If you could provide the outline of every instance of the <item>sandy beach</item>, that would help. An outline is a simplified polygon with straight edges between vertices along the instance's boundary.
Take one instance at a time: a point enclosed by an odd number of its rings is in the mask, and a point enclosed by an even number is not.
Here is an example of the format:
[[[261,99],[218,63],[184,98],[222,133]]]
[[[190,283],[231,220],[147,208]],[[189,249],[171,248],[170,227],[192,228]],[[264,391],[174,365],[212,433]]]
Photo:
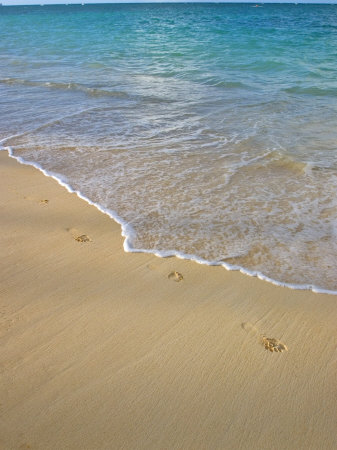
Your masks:
[[[279,287],[220,267],[210,267],[175,258],[158,258],[152,255],[125,253],[118,224],[32,167],[22,165],[0,152],[1,213],[0,380],[0,449],[194,449],[337,449],[337,401],[337,297]]]

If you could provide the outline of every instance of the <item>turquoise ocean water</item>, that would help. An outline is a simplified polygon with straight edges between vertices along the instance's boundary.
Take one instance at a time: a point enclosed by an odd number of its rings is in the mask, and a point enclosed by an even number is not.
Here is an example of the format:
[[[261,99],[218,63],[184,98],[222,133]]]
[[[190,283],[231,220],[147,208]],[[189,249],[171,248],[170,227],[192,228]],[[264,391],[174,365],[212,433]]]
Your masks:
[[[118,220],[123,228],[126,250],[147,251],[163,256],[175,254],[209,264],[218,264],[294,287],[337,292],[337,5],[266,4],[258,8],[250,4],[116,4],[112,5],[0,7],[0,137],[2,148],[8,148],[13,156],[38,166]]]

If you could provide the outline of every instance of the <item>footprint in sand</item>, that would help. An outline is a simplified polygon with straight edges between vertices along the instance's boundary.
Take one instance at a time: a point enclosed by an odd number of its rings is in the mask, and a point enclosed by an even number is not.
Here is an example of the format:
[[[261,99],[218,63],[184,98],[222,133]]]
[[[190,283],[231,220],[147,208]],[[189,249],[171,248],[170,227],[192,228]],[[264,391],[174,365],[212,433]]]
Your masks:
[[[265,349],[270,351],[271,352],[279,352],[288,351],[287,347],[284,343],[279,340],[275,338],[270,338],[263,334],[260,334],[258,328],[249,322],[245,322],[241,324],[241,326],[247,333],[250,333],[257,337],[259,342],[265,347]]]
[[[66,228],[66,231],[70,233],[75,241],[82,243],[91,242],[92,242],[92,240],[88,235],[84,234],[81,235],[79,230],[75,228]]]
[[[78,242],[91,242],[91,241],[90,237],[84,234],[85,235],[81,235],[73,238]]]
[[[183,280],[183,275],[180,273],[176,271],[171,272],[168,276],[168,279],[173,280],[171,281],[179,282]]]
[[[267,338],[265,335],[261,336],[263,344],[266,350],[268,350],[272,352],[281,352],[286,351],[288,350],[287,346],[280,341],[280,340],[273,338]]]
[[[47,199],[42,199],[38,200],[36,197],[28,196],[23,196],[23,199],[26,200],[36,203],[37,203],[41,206],[46,206],[49,202],[49,200]]]

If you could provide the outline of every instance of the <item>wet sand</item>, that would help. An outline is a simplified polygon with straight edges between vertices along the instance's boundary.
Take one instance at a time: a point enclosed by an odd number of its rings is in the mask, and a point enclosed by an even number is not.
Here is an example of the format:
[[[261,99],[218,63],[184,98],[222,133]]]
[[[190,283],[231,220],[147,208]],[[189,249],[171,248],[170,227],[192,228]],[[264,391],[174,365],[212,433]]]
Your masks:
[[[152,255],[124,253],[119,225],[32,167],[21,165],[1,151],[0,156],[1,213],[0,378],[0,449],[7,449],[234,449],[337,449],[337,401],[337,296],[318,294],[279,287],[220,267],[209,267],[175,258],[158,258]]]

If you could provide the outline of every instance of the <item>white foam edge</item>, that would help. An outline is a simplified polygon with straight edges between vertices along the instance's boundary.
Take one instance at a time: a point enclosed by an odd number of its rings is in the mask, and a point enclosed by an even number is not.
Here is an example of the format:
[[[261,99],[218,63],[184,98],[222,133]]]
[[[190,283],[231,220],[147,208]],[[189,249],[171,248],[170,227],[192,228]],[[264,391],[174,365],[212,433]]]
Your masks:
[[[74,189],[66,182],[66,178],[61,175],[45,170],[37,163],[28,161],[21,157],[15,156],[11,147],[7,146],[1,146],[1,142],[7,141],[5,139],[0,142],[0,151],[7,151],[9,156],[24,165],[32,166],[40,171],[46,176],[54,179],[60,185],[66,189],[70,193],[75,193],[81,199],[85,201],[89,204],[97,208],[102,213],[107,215],[121,226],[121,234],[124,238],[123,247],[124,251],[130,253],[143,253],[152,254],[160,258],[175,257],[185,260],[190,260],[199,264],[211,266],[221,266],[229,271],[238,271],[245,275],[254,277],[280,287],[284,287],[296,290],[309,290],[315,293],[322,294],[337,295],[337,291],[320,288],[311,284],[294,284],[278,281],[271,278],[258,271],[252,271],[240,266],[230,264],[223,262],[206,260],[193,254],[188,254],[173,250],[164,250],[166,251],[133,248],[132,243],[132,238],[135,234],[132,226],[121,218],[116,212],[103,207],[97,203],[93,202],[79,191]]]

